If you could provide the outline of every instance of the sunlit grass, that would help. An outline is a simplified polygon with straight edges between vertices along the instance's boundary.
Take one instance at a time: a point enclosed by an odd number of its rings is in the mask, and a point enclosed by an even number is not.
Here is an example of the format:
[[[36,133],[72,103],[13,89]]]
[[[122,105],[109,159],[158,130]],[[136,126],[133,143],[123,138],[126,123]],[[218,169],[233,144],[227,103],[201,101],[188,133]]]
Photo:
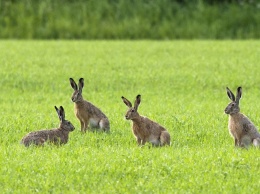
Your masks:
[[[241,102],[241,111],[248,115],[255,124],[259,125],[260,76],[258,77],[260,45],[260,41],[138,41],[134,42],[128,41],[1,41],[0,48],[1,85],[0,100],[1,111],[0,142],[0,189],[4,193],[167,193],[255,193],[259,188],[259,170],[260,150],[253,148],[248,150],[236,149],[227,129],[227,116],[222,112],[229,101],[225,91],[226,85],[234,90],[238,86],[243,86],[243,98]],[[139,148],[131,131],[131,122],[123,119],[127,108],[121,99],[122,94],[133,102],[137,94],[141,94],[143,98],[138,112],[156,121],[169,130],[172,140],[170,147],[154,148],[148,145]],[[111,124],[111,133],[81,133],[79,122],[74,115],[73,104],[70,99],[73,90],[70,86],[69,77],[77,79],[84,76],[85,82],[83,96],[101,109],[109,117]],[[33,146],[26,148],[20,144],[21,138],[30,131],[57,127],[59,120],[54,108],[55,105],[64,107],[67,119],[71,121],[77,129],[70,134],[68,144],[60,147],[49,145],[38,148]]]

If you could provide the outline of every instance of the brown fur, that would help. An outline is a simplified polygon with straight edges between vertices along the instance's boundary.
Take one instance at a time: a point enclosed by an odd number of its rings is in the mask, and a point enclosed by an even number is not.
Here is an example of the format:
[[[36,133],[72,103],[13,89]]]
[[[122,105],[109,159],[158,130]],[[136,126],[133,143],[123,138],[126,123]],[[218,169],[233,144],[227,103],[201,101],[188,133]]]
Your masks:
[[[57,145],[64,144],[68,143],[69,133],[70,132],[74,130],[74,127],[69,121],[65,120],[65,113],[63,107],[61,106],[59,110],[55,105],[55,108],[57,112],[60,119],[60,123],[59,128],[47,130],[43,130],[32,132],[31,132],[22,138],[24,139],[21,140],[21,144],[23,144],[27,147],[31,145],[31,144],[40,145],[44,145],[45,142],[48,141]]]
[[[146,117],[140,116],[138,112],[137,111],[139,105],[141,101],[141,97],[139,94],[136,98],[136,99],[134,107],[132,107],[132,105],[130,101],[123,97],[122,96],[123,101],[129,108],[125,116],[127,120],[132,120],[133,122],[132,130],[134,135],[136,138],[138,145],[143,145],[147,142],[149,142],[155,146],[159,146],[170,145],[170,135],[164,127]]]
[[[79,83],[78,86],[72,78],[71,78],[70,79],[71,86],[74,90],[74,94],[73,92],[71,100],[75,103],[74,108],[74,112],[76,116],[79,120],[81,125],[81,131],[84,132],[88,129],[90,124],[90,128],[97,130],[100,129],[103,131],[108,132],[110,131],[110,124],[108,119],[104,113],[98,108],[91,103],[83,99],[82,93],[82,89],[84,85],[84,79],[82,78],[79,79]]]
[[[242,96],[242,88],[238,87],[237,91],[237,95],[236,98],[229,88],[227,88],[227,93],[232,102],[228,104],[228,105],[225,110],[225,113],[230,115],[229,116],[228,126],[230,134],[233,136],[234,140],[235,146],[242,147],[247,147],[252,144],[256,146],[260,146],[260,135],[257,130],[257,129],[251,121],[246,116],[241,113],[240,114],[239,101]]]

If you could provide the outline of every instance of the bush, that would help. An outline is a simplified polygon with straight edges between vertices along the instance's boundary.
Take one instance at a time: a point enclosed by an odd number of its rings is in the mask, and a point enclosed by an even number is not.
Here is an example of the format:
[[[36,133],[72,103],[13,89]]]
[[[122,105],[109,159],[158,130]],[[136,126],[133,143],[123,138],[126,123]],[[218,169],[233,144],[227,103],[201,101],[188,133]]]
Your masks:
[[[260,15],[259,6],[253,0],[251,4],[246,1],[233,2],[223,1],[220,3],[216,1],[204,1],[200,0],[196,1],[174,0],[157,0],[153,1],[143,0],[134,0],[130,1],[122,0],[101,0],[97,1],[93,0],[64,1],[60,0],[53,1],[49,0],[35,1],[31,0],[9,1],[0,0],[0,38],[41,39],[147,39],[193,39],[197,38],[204,39],[241,39],[260,38]]]

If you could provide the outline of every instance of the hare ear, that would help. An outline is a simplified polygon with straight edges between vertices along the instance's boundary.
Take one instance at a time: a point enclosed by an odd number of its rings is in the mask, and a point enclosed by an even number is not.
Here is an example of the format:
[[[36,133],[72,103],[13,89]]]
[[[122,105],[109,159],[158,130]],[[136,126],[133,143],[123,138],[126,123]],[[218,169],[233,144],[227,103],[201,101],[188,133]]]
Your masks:
[[[79,81],[78,86],[79,84],[79,90],[81,94],[82,91],[83,86],[84,88],[84,78],[80,78]]]
[[[239,103],[240,98],[241,100],[242,94],[242,87],[238,87],[237,89],[236,102],[237,103]]]
[[[132,103],[124,97],[123,96],[121,97],[124,103],[130,108],[132,107]]]
[[[74,90],[75,92],[78,88],[77,85],[73,79],[74,78],[69,78],[71,86]]]
[[[60,108],[60,117],[62,121],[65,120],[65,111],[63,107],[61,105]]]
[[[61,120],[62,120],[60,116],[60,110],[55,106],[54,106],[58,115],[58,116],[61,122]]]
[[[228,97],[233,101],[235,101],[235,97],[231,90],[227,87],[226,88]]]
[[[140,94],[136,96],[135,105],[134,104],[134,109],[137,111],[139,104],[140,106],[141,100],[141,95]]]
[[[54,106],[57,113],[59,114],[59,109],[55,106]]]

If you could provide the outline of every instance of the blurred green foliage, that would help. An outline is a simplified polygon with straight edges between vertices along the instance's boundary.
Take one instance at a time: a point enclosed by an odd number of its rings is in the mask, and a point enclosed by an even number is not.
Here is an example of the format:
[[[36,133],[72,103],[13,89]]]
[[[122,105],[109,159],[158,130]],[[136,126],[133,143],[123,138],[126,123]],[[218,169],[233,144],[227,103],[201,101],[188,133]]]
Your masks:
[[[138,39],[240,39],[247,39],[260,38],[260,4],[253,0],[249,1],[215,0],[192,0],[194,1],[181,0],[83,0],[0,0],[0,38],[37,39]]]

